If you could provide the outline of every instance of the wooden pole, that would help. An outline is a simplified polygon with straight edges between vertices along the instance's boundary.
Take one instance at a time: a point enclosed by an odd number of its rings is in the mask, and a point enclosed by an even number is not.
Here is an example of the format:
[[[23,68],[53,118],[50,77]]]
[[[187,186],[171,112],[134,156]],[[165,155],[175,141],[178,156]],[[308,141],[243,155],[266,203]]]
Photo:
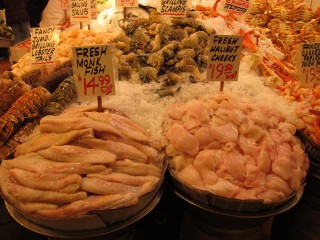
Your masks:
[[[98,103],[97,113],[98,112],[103,112],[102,101],[102,97],[100,96],[97,97]]]
[[[220,91],[223,92],[224,85],[224,81],[221,81],[220,84]]]

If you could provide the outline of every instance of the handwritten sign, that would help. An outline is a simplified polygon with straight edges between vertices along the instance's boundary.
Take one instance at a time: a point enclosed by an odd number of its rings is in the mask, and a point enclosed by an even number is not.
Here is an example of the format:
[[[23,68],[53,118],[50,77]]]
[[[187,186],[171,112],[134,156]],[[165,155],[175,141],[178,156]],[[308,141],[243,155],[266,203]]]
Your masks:
[[[250,4],[250,0],[226,0],[226,2],[224,6],[224,9],[226,12],[241,16],[246,14],[249,8]]]
[[[97,0],[91,0],[91,19],[97,19]]]
[[[70,0],[71,2],[71,14],[70,19],[71,23],[81,23],[79,22],[86,23],[90,23],[91,21],[91,0]]]
[[[53,27],[41,28],[32,28],[31,41],[31,63],[34,64],[53,64],[55,63],[56,55],[56,49],[58,37],[58,35],[56,27],[52,26]]]
[[[60,0],[61,7],[63,10],[67,10],[69,7],[69,0]]]
[[[310,87],[316,85],[317,85],[320,80],[320,43],[302,43],[298,52],[297,64],[298,70],[298,77],[299,81],[301,81],[304,86]]]
[[[243,36],[238,36],[216,35],[210,35],[209,41],[209,45],[210,51],[208,58],[207,80],[210,81],[236,81],[238,78],[240,59],[242,47]]]
[[[116,0],[115,2],[115,6],[118,7],[138,7],[138,0]]]
[[[162,13],[160,14],[163,15],[173,17],[186,17],[187,9],[187,4],[188,0],[161,0],[158,8],[158,12]]]
[[[105,45],[96,45],[94,46],[88,46],[74,47],[72,48],[73,54],[73,67],[75,74],[75,78],[78,90],[79,95],[86,96],[96,96],[115,95],[115,87],[113,69],[112,59],[113,53],[111,46]]]

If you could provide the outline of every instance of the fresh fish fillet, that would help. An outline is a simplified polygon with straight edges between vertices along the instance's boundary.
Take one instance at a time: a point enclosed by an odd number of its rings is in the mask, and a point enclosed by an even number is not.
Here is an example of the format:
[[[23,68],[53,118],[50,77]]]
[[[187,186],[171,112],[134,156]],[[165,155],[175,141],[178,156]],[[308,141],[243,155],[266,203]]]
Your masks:
[[[140,142],[147,143],[151,142],[149,134],[146,131],[131,120],[128,118],[119,115],[106,112],[101,113],[99,112],[86,112],[85,115],[92,119],[96,121],[103,122],[109,124],[120,131],[123,135]]]
[[[104,150],[109,151],[117,155],[117,159],[120,160],[125,159],[129,159],[136,162],[140,162],[144,163],[147,161],[147,157],[144,153],[132,146],[124,143],[112,141],[110,140],[105,141],[105,140],[90,138],[84,138],[77,140],[76,144],[80,144],[80,146],[84,146],[95,149],[100,149]]]
[[[56,208],[59,206],[58,205],[54,203],[40,202],[30,202],[22,201],[16,198],[12,195],[11,195],[6,186],[12,184],[10,177],[9,171],[1,167],[0,168],[0,187],[2,194],[3,198],[10,204],[23,211],[27,213],[32,213],[38,211],[36,210],[45,209],[51,209]]]
[[[99,121],[96,121],[90,118],[86,117],[77,117],[65,116],[67,117],[55,116],[50,115],[41,119],[39,128],[41,132],[46,132],[51,133],[49,132],[60,133],[64,133],[72,130],[76,130],[90,128],[94,129],[96,131],[109,133],[114,134],[118,136],[122,136],[121,131],[118,130],[114,127],[109,124],[104,123]]]
[[[81,183],[82,179],[79,174],[74,174],[46,173],[48,172],[35,173],[16,168],[12,168],[9,172],[13,179],[18,183],[26,187],[42,190],[55,191],[59,191],[66,188],[70,185],[73,185],[72,190],[77,191]],[[78,185],[78,188],[75,188],[74,185]]]
[[[125,137],[118,137],[113,135],[107,134],[99,133],[94,135],[98,136],[97,137],[102,139],[105,140],[115,141],[127,144],[128,145],[130,145],[135,148],[139,150],[144,153],[147,157],[147,162],[153,163],[157,158],[158,154],[158,151],[154,148],[142,143],[140,143],[132,139]]]
[[[31,153],[15,158],[11,160],[2,160],[1,167],[8,169],[17,168],[36,173],[45,171],[49,173],[75,173],[79,174],[98,173],[104,171],[108,169],[105,165],[98,164],[80,163],[69,163],[57,162],[49,160],[43,157],[36,153]]]
[[[92,195],[83,200],[75,201],[69,204],[59,208],[55,209],[45,209],[37,211],[37,214],[49,218],[63,218],[76,217],[84,215],[94,210],[102,210],[115,209],[132,206],[138,203],[139,200],[137,196],[132,193],[118,193],[120,194],[104,195],[100,196]]]
[[[88,193],[81,191],[74,193],[62,193],[53,191],[49,191],[39,190],[23,186],[19,184],[12,182],[10,178],[10,174],[5,174],[5,176],[1,178],[0,183],[1,181],[1,189],[5,195],[9,195],[13,199],[18,201],[33,202],[40,202],[63,203],[67,203],[86,198]],[[3,169],[2,169],[0,173],[2,176]],[[5,168],[4,171],[8,171]]]
[[[38,151],[40,155],[51,160],[61,162],[76,162],[83,163],[104,164],[111,163],[116,161],[117,157],[115,154],[108,151],[97,149],[92,149],[71,145],[66,145],[62,146],[52,146],[46,149]]]
[[[112,164],[110,164],[110,167],[114,170],[112,171],[128,174],[130,175],[141,176],[151,175],[160,178],[162,175],[162,169],[152,164],[150,164],[136,163],[130,160],[126,159],[124,160],[119,160]]]
[[[151,176],[134,176],[122,173],[117,172],[113,172],[109,174],[96,173],[98,174],[88,174],[87,177],[99,178],[106,181],[113,182],[121,183],[134,186],[140,186],[144,184],[144,183],[151,182],[155,185],[159,182],[160,178],[159,177]]]
[[[139,197],[144,195],[149,192],[151,192],[154,188],[153,184],[150,182],[145,183],[142,185],[138,187],[120,183],[106,181],[99,178],[95,178],[91,177],[89,178],[83,178],[81,183],[80,190],[86,191],[87,192],[101,195],[105,195],[121,193],[130,192],[135,194]]]
[[[89,128],[86,129],[69,131],[69,132],[63,134],[55,133],[41,134],[37,137],[35,137],[24,143],[17,146],[16,149],[15,153],[15,157],[21,155],[28,153],[33,152],[55,145],[55,146],[64,145],[80,137],[92,137],[94,136],[93,129]]]

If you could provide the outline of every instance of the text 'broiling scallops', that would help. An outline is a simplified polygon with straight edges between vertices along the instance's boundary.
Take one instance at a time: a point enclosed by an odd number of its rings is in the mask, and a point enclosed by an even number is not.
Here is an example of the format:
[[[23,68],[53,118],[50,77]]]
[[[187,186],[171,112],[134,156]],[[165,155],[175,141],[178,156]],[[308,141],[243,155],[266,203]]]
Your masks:
[[[262,200],[266,204],[284,200],[297,191],[303,185],[309,166],[309,159],[302,148],[300,140],[295,136],[295,126],[285,120],[279,112],[264,105],[256,103],[248,98],[236,97],[223,93],[212,96],[203,96],[197,99],[190,100],[185,103],[175,103],[169,107],[164,127],[166,140],[166,154],[169,158],[169,169],[173,176],[185,184],[200,190],[230,199],[249,200]]]

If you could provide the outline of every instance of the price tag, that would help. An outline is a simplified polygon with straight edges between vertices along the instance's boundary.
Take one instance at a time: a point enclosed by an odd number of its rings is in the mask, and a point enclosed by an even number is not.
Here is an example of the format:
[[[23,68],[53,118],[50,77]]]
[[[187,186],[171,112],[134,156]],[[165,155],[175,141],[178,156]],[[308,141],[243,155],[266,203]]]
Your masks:
[[[320,80],[320,43],[303,43],[302,45],[301,43],[298,53],[297,63],[298,73],[298,80],[303,83],[302,84],[303,86],[310,87],[317,85]]]
[[[71,23],[81,23],[79,22],[86,23],[90,23],[91,21],[91,0],[70,0],[71,2],[71,14],[70,19]]]
[[[224,7],[224,9],[226,12],[234,14],[234,15],[243,16],[247,13],[250,6],[250,0],[226,0]]]
[[[118,7],[138,7],[138,0],[116,0],[115,2],[115,6]]]
[[[107,45],[96,45],[92,46],[72,47],[73,55],[73,60],[74,78],[77,85],[79,95],[86,96],[96,96],[115,95],[115,87],[113,69],[112,60],[113,54],[112,47]]]
[[[243,36],[238,36],[216,35],[210,35],[209,41],[209,45],[210,51],[208,58],[207,71],[207,81],[236,81],[238,78],[240,59],[242,47]]]
[[[173,17],[186,17],[187,9],[187,4],[188,0],[161,0],[157,10],[163,15]]]
[[[95,0],[91,0],[91,19],[97,19],[97,1]]]
[[[61,7],[63,10],[67,10],[69,7],[69,0],[60,0],[61,6]]]
[[[39,28],[32,28],[31,41],[31,63],[35,65],[36,64],[40,64],[44,65],[53,64],[55,63],[56,55],[56,50],[58,38],[58,32],[56,27],[52,26],[53,27]]]

